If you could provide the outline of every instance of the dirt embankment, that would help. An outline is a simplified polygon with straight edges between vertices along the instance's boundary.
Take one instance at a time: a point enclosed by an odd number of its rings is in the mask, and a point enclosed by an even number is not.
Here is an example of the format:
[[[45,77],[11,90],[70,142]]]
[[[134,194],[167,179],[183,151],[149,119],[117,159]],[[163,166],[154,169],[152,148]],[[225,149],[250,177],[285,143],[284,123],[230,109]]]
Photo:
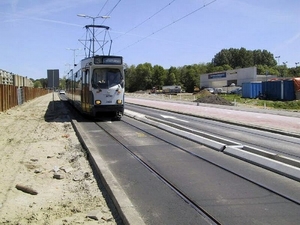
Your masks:
[[[87,159],[86,154],[79,142],[73,129],[68,116],[68,110],[56,95],[49,94],[38,98],[0,114],[0,170],[1,174],[0,191],[0,224],[115,224],[122,224],[116,212],[107,206],[111,204],[102,187],[98,185]],[[55,95],[54,106],[52,100]]]
[[[228,106],[234,105],[231,102],[225,99],[218,95],[212,94],[209,91],[205,90],[201,90],[200,92],[196,94],[197,98],[194,102],[205,103],[211,104],[226,105],[230,105]]]

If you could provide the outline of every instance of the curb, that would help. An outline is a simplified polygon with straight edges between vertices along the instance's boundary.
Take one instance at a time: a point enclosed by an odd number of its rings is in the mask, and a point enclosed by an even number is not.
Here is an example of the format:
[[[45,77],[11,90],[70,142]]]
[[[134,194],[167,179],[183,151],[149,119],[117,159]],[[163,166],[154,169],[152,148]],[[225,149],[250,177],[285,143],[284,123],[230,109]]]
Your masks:
[[[225,139],[220,139],[212,135],[210,136],[206,134],[207,137],[201,137],[202,133],[197,134],[197,132],[179,125],[174,125],[170,122],[158,119],[152,118],[151,119],[142,114],[137,113],[127,110],[126,115],[135,119],[156,127],[163,129],[169,132],[186,138],[204,145],[226,154],[240,159],[270,170],[279,174],[286,176],[295,180],[300,181],[300,162],[286,157],[281,157],[277,155],[258,149],[241,145],[241,144],[233,142],[230,143],[230,141]]]
[[[300,181],[300,168],[297,167],[292,165],[281,162],[282,161],[271,159],[275,158],[276,154],[267,153],[267,152],[260,150],[255,150],[257,151],[261,151],[261,153],[257,152],[258,153],[253,153],[239,148],[228,146],[223,151],[226,155],[230,155],[252,163],[259,166],[273,171],[296,180]]]
[[[229,124],[237,125],[238,126],[242,126],[254,129],[262,130],[265,131],[279,134],[284,135],[288,135],[296,138],[300,138],[300,133],[298,133],[282,130],[268,127],[256,125],[255,126],[248,123],[238,122],[224,120],[224,119],[216,117],[212,117],[208,116],[198,115],[194,113],[184,113],[179,111],[168,109],[163,109],[159,107],[148,105],[146,107],[152,108],[180,114],[185,115],[187,115],[199,118],[203,118],[209,120],[213,120]],[[191,105],[195,106],[195,104],[181,103],[176,102],[174,103],[182,104]],[[128,102],[129,104],[136,105],[140,105],[142,104],[136,103]],[[206,107],[215,108],[220,108],[213,105],[214,106],[210,105]],[[234,109],[234,110],[239,111],[247,111],[245,110],[238,110]],[[148,99],[146,100],[154,101],[156,101],[152,99]],[[206,103],[202,103],[200,104],[204,104]],[[146,105],[141,105],[144,106]]]
[[[145,224],[143,220],[136,210],[135,208],[118,182],[109,169],[106,163],[100,155],[95,153],[97,152],[94,146],[90,141],[89,138],[84,131],[80,127],[77,121],[73,120],[71,122],[74,129],[78,137],[80,142],[86,150],[89,156],[88,160],[96,170],[100,177],[100,178],[109,194],[124,224],[133,225],[143,225]]]

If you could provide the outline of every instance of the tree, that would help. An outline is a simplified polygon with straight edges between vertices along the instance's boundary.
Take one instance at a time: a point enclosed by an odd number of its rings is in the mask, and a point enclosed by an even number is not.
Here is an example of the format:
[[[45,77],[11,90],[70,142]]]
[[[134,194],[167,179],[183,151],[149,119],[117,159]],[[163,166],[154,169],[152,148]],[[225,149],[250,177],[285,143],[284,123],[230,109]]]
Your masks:
[[[40,78],[42,79],[36,79],[34,82],[34,87],[36,84],[36,87],[45,88],[47,88],[48,83],[48,79],[44,78]]]
[[[265,75],[267,73],[269,75],[279,75],[279,74],[278,70],[274,67],[270,67],[265,65],[258,65],[257,68],[257,74],[261,75]]]
[[[168,73],[166,77],[164,85],[172,85],[177,84],[176,79],[176,77],[174,73],[172,72],[173,73]]]
[[[300,77],[300,67],[292,67],[294,68],[290,68],[288,73],[290,77]]]
[[[232,68],[242,68],[254,66],[259,65],[266,65],[271,67],[276,65],[276,61],[274,58],[273,54],[272,54],[266,50],[260,51],[262,50],[256,50],[252,51],[244,49],[243,47],[239,49],[232,48],[228,49],[223,49],[218,53],[216,54],[212,60],[214,66],[222,66],[226,64],[230,66]]]
[[[229,49],[223,49],[215,55],[211,62],[207,63],[188,65],[181,67],[171,67],[165,70],[159,65],[152,66],[150,63],[139,64],[137,67],[133,66],[127,67],[126,72],[126,91],[133,92],[139,90],[143,90],[152,89],[152,87],[159,87],[166,85],[179,85],[188,92],[193,92],[194,86],[200,87],[200,74],[211,73],[221,71],[225,71],[240,68],[255,66],[257,67],[257,73],[262,75],[267,73],[272,75],[276,75],[286,77],[300,76],[300,67],[294,68],[288,68],[283,65],[277,65],[274,55],[266,50],[255,50],[251,51],[244,48],[237,49],[233,48]]]
[[[65,76],[59,80],[59,88],[65,90],[66,88],[66,76]]]
[[[277,68],[279,72],[279,76],[282,77],[288,77],[288,71],[289,71],[286,65],[279,65],[281,66],[277,66]]]
[[[34,83],[34,88],[42,88],[43,87],[41,82],[39,81],[41,80],[38,80],[34,81],[33,85]]]
[[[165,78],[166,80],[166,73],[163,67],[158,65],[156,65],[153,67],[152,82],[152,87],[159,87],[159,88],[163,86],[164,84]]]
[[[199,75],[201,74],[198,75],[196,70],[194,66],[184,66],[181,71],[181,82],[183,86],[187,93],[188,92],[193,92],[195,86],[197,86],[199,82]]]
[[[170,67],[167,72],[166,77],[164,84],[165,85],[175,85],[173,84],[179,85],[180,78],[180,74],[179,69],[178,69],[175,67]]]
[[[267,65],[268,66],[272,67],[277,65],[277,63],[274,57],[274,55],[269,52],[265,50],[263,50],[261,54],[262,54],[262,57],[261,62],[260,60],[257,64]]]
[[[223,65],[223,69],[224,71],[228,70],[232,70],[233,69],[230,65],[226,64]]]
[[[127,90],[129,92],[133,92],[139,90],[139,85],[138,78],[136,72],[134,64],[133,66],[132,64],[129,68],[126,64],[125,66],[125,90]]]
[[[229,51],[231,50],[223,49],[218,53],[216,54],[213,60],[213,64],[215,65],[219,65],[230,64],[232,61],[232,53]]]
[[[152,84],[153,86],[152,79],[152,69],[153,69],[151,64],[149,63],[145,63],[143,64],[139,64],[136,68],[136,74],[139,84],[140,89],[143,90],[152,89]]]
[[[254,66],[253,57],[253,55],[251,51],[248,51],[244,48],[240,48],[238,51],[237,55],[238,55],[236,59],[236,67],[239,67],[244,68]]]

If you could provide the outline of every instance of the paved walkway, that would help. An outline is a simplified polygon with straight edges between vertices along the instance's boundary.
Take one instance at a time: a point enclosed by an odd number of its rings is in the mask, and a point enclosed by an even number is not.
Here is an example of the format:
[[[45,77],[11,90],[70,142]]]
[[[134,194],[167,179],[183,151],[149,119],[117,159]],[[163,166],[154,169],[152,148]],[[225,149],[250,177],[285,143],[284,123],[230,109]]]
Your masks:
[[[204,104],[192,102],[187,103],[185,102],[174,102],[144,99],[140,98],[134,98],[126,96],[125,102],[130,103],[141,105],[148,106],[160,109],[165,109],[176,112],[187,114],[200,116],[201,117],[215,119],[232,123],[243,124],[247,126],[271,130],[283,133],[287,133],[294,136],[300,136],[300,113],[294,112],[276,111],[276,110],[241,108],[237,106],[224,106],[208,104]]]

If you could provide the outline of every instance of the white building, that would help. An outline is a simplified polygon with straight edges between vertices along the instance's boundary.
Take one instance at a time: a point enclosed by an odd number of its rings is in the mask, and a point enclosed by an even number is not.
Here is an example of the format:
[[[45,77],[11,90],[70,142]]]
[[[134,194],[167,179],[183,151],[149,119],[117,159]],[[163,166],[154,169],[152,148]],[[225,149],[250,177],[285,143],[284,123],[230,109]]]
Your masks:
[[[223,88],[224,92],[228,92],[236,88],[236,86],[240,86],[241,87],[243,83],[256,82],[266,81],[278,77],[275,75],[257,75],[257,68],[255,67],[250,67],[246,68],[243,68],[225,71],[211,73],[205,74],[200,75],[200,87],[203,88],[209,87],[214,89],[219,88]]]
[[[23,77],[18,75],[11,72],[8,72],[4,70],[0,69],[0,84],[7,85],[13,85],[18,87],[22,87],[24,86],[29,87],[33,87],[33,83],[32,80],[28,79],[27,77]]]
[[[0,69],[0,84],[8,85],[12,85],[13,83],[13,74],[4,70]]]
[[[257,81],[257,68],[255,67],[251,67],[247,68],[244,68],[225,71],[211,73],[205,74],[200,75],[200,86],[201,88],[206,87],[217,88],[235,86],[242,86],[242,83],[246,83],[250,82]]]

